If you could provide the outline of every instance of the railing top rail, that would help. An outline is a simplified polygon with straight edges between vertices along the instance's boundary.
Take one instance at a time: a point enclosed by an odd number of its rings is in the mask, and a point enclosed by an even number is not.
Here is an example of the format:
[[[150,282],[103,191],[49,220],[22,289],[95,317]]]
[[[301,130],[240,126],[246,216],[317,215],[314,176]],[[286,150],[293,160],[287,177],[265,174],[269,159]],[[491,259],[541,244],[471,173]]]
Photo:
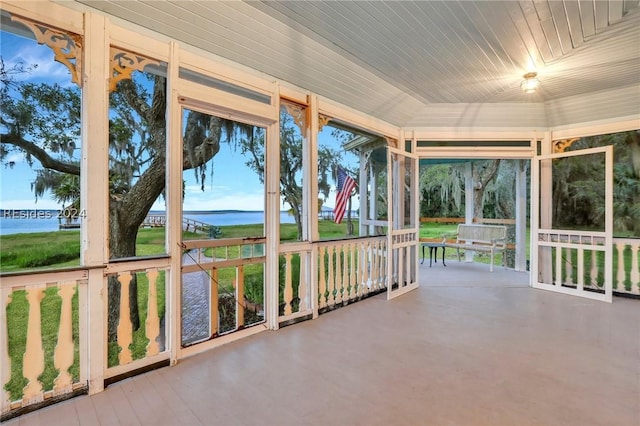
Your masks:
[[[313,248],[313,243],[306,241],[299,241],[295,242],[284,242],[279,245],[279,253],[282,254],[298,252],[310,252]]]
[[[569,230],[543,229],[539,229],[538,234],[562,235],[565,236],[581,236],[598,238],[598,237],[602,238],[606,237],[606,233],[602,231],[591,231]]]
[[[623,243],[629,245],[636,245],[640,244],[640,237],[613,237],[613,242],[616,243]]]
[[[217,239],[208,239],[186,240],[183,241],[181,247],[184,249],[203,248],[218,247],[232,246],[254,244],[261,244],[266,242],[266,237],[248,237],[246,238],[239,238]]]
[[[358,243],[370,241],[386,241],[387,238],[386,234],[382,236],[357,237],[342,239],[335,239],[319,241],[314,241],[312,244],[316,246],[330,246],[335,245],[339,243],[344,244],[354,243]]]
[[[159,258],[141,259],[137,259],[133,261],[112,263],[106,266],[104,274],[107,275],[126,271],[131,272],[144,271],[148,269],[165,269],[170,267],[171,258],[167,256],[164,256]]]
[[[47,285],[47,284],[65,281],[80,281],[88,279],[88,271],[87,267],[82,269],[65,270],[55,271],[40,271],[28,273],[24,273],[5,276],[3,275],[0,284],[0,289],[15,288],[24,288]]]

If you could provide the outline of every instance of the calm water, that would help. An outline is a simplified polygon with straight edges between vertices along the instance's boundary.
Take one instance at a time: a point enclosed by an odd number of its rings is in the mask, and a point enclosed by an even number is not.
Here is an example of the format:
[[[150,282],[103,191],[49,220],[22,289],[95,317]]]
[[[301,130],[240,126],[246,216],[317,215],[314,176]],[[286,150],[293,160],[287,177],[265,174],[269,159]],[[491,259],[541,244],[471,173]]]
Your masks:
[[[55,231],[59,230],[59,222],[57,218],[51,218],[42,216],[44,217],[36,218],[26,218],[14,219],[0,216],[0,235],[4,235],[20,233],[45,232]],[[258,212],[226,212],[204,213],[185,213],[184,216],[202,222],[217,226],[248,224],[264,223],[264,212],[256,211]],[[285,212],[281,212],[281,223],[295,223],[294,217]]]

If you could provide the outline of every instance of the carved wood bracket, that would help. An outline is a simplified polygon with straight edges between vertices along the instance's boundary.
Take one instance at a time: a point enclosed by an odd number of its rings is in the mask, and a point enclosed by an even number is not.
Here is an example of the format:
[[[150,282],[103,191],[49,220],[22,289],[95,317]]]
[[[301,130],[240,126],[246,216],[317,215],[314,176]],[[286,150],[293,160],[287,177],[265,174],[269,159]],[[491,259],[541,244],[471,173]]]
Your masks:
[[[573,138],[569,139],[557,140],[553,141],[553,153],[558,153],[565,152],[574,142],[579,140],[581,138]]]
[[[135,71],[142,71],[148,65],[160,65],[160,62],[128,51],[113,47],[111,47],[111,73],[109,89],[110,93],[115,90],[118,82],[125,79],[131,79],[131,74]]]
[[[324,126],[329,123],[332,119],[333,118],[322,114],[318,114],[318,132],[321,132]]]
[[[72,81],[82,88],[82,37],[79,35],[58,30],[29,20],[18,16],[12,16],[11,20],[22,24],[31,30],[35,37],[38,43],[46,45],[53,50],[56,61],[61,63],[69,69]]]
[[[306,114],[306,107],[301,105],[285,101],[281,101],[281,106],[285,108],[287,112],[293,119],[295,123],[298,127],[300,131],[303,136],[306,132],[307,125],[306,122],[307,121]]]

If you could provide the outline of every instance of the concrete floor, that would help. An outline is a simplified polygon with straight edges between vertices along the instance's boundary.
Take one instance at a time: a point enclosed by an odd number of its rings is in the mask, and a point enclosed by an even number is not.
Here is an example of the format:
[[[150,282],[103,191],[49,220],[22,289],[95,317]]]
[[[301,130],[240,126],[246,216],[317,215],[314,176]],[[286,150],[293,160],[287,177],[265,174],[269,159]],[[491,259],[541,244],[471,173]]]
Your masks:
[[[613,305],[528,288],[528,274],[498,268],[490,274],[487,265],[450,262],[444,268],[441,263],[421,266],[421,288],[390,302],[380,295],[321,316],[318,320],[301,323],[273,332],[265,332],[181,361],[177,366],[164,368],[111,385],[105,392],[90,397],[84,396],[8,421],[6,425],[29,424],[179,425],[194,424],[227,425],[512,425],[640,425],[640,300],[615,298]]]

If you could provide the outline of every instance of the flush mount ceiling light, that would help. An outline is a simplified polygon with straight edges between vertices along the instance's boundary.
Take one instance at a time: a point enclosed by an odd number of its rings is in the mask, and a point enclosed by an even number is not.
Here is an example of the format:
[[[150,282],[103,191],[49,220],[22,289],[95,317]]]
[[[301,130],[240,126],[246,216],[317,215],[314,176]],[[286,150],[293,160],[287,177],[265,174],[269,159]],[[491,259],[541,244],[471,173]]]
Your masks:
[[[537,78],[537,72],[530,72],[523,75],[524,79],[521,84],[521,87],[524,93],[534,93],[539,86],[540,82]]]

